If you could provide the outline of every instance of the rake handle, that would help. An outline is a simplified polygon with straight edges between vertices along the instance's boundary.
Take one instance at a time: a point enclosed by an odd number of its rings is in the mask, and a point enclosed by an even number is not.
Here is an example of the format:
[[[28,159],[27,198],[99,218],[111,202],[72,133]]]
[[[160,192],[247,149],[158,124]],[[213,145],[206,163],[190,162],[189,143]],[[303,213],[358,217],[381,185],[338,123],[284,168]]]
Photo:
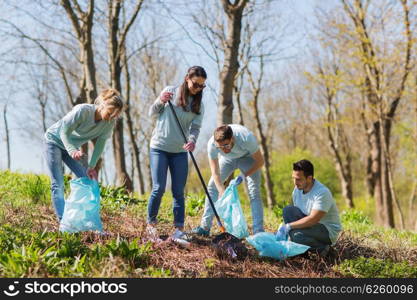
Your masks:
[[[207,197],[215,215],[218,224],[222,233],[226,231],[215,208],[214,204],[209,194],[208,190],[201,173],[194,156],[192,152],[188,151],[189,155],[190,155],[197,172],[200,180],[202,184]],[[186,143],[188,142],[187,138],[181,125],[177,115],[172,104],[170,100],[168,100],[168,103],[172,112],[173,112],[176,122],[179,127],[185,142]]]

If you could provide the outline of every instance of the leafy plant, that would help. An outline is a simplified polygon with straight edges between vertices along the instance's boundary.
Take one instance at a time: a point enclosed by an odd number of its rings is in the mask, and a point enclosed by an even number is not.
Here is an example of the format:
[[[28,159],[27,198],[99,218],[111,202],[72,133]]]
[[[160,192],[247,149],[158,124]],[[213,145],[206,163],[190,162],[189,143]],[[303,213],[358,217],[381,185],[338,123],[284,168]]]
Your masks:
[[[109,187],[101,186],[100,197],[101,195],[101,202],[104,207],[117,210],[124,209],[129,205],[138,204],[141,200],[138,199],[131,196],[124,187]]]
[[[146,277],[159,278],[167,278],[171,277],[171,270],[162,268],[156,268],[152,266],[148,268],[147,268],[144,274]]]
[[[371,221],[363,212],[352,209],[348,209],[343,211],[340,216],[342,222],[346,223],[350,222],[351,223],[364,224],[369,225],[373,223]]]
[[[345,276],[351,277],[370,278],[406,278],[417,277],[417,266],[412,265],[405,261],[397,263],[389,259],[385,260],[374,258],[357,257],[357,258],[343,261],[339,266],[335,266],[335,270],[339,272]]]
[[[186,211],[187,215],[191,216],[195,216],[199,215],[202,210],[203,210],[205,202],[205,196],[197,194],[191,194],[193,195],[188,195],[186,201]]]
[[[106,244],[102,245],[98,244],[93,248],[92,253],[96,259],[100,260],[111,255],[112,256],[118,256],[128,261],[131,266],[135,268],[146,264],[148,260],[149,256],[151,252],[151,244],[149,243],[144,244],[140,245],[138,239],[135,239],[130,242],[119,237],[116,239],[111,241]]]

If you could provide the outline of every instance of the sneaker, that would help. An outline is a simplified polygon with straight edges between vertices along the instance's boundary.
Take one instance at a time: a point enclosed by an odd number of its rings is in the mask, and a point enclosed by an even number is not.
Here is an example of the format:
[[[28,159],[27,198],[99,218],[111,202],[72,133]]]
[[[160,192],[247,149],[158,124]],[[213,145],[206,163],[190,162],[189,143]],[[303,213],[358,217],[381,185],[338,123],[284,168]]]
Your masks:
[[[146,232],[149,238],[152,242],[162,242],[162,239],[159,238],[159,235],[157,230],[154,226],[148,225],[146,229]]]
[[[210,233],[210,231],[208,230],[203,229],[203,228],[199,226],[197,227],[193,229],[192,229],[191,233],[194,234],[205,237],[208,237]]]
[[[171,237],[171,240],[175,243],[187,248],[191,246],[190,242],[188,240],[189,238],[187,234],[177,229],[176,229],[174,233]]]

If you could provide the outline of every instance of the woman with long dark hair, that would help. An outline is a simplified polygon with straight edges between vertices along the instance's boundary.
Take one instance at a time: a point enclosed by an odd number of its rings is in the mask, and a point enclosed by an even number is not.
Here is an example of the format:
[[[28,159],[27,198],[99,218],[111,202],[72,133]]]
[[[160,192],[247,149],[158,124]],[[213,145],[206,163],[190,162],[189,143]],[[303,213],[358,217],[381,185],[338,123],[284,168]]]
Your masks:
[[[170,170],[173,199],[173,210],[175,231],[172,237],[174,241],[183,238],[183,232],[185,215],[184,190],[188,173],[188,162],[187,151],[194,151],[202,122],[204,112],[204,108],[202,100],[203,91],[207,77],[206,71],[201,66],[194,66],[189,68],[182,84],[176,87],[172,86],[167,86],[161,93],[150,108],[149,115],[156,118],[156,125],[152,135],[150,146],[150,163],[153,186],[148,205],[147,229],[148,233],[153,239],[158,240],[158,235],[155,226],[157,223],[157,217],[162,197],[165,191],[168,169]],[[172,100],[173,107],[178,117],[180,123],[185,133],[188,138],[188,142],[184,145],[181,130],[176,122],[175,117],[169,106],[169,100]]]

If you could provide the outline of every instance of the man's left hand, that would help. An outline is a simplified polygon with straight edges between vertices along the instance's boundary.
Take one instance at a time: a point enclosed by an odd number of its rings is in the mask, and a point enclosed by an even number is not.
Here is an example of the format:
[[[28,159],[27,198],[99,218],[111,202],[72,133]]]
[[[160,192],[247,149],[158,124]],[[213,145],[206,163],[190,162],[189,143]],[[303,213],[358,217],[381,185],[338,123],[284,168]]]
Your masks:
[[[279,240],[287,240],[289,232],[291,229],[290,225],[288,223],[286,224],[281,224],[276,233],[275,234],[276,239]]]

